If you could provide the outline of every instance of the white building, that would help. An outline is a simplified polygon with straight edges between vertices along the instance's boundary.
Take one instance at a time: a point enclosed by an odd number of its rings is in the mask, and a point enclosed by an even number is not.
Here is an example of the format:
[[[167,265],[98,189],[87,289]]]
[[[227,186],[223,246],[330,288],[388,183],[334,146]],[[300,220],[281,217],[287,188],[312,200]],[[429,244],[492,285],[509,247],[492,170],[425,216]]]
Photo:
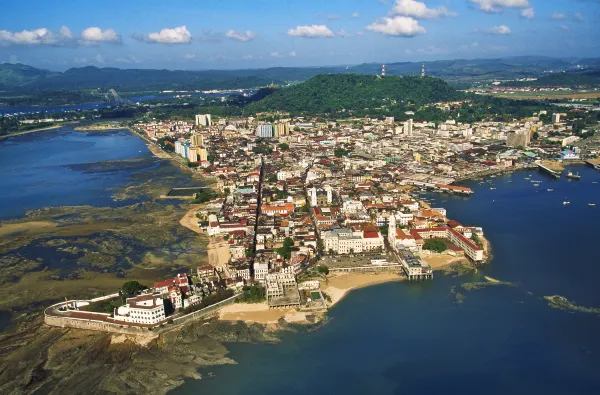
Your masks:
[[[114,320],[128,323],[132,323],[148,325],[153,325],[165,320],[164,300],[158,295],[141,295],[133,298],[128,298],[125,305],[119,307],[114,310]]]
[[[269,267],[268,263],[264,263],[256,262],[254,264],[254,276],[257,281],[264,282],[269,271]]]
[[[210,114],[197,114],[195,117],[195,124],[198,126],[210,126],[212,125],[211,116]]]

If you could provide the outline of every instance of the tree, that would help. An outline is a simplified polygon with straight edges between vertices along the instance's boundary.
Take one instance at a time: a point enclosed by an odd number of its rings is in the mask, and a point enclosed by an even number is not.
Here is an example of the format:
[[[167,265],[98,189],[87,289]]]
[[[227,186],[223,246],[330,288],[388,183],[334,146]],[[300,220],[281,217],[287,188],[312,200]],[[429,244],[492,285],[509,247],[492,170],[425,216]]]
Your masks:
[[[143,290],[147,288],[147,287],[142,285],[137,281],[129,281],[124,283],[120,292],[121,295],[124,299],[132,297],[136,295]]]
[[[317,271],[322,274],[326,274],[325,275],[329,274],[329,269],[328,267],[324,265],[321,265],[317,267]]]
[[[444,252],[447,248],[446,244],[442,239],[432,238],[433,239],[429,239],[423,244],[423,249],[440,253]]]
[[[330,248],[328,251],[329,254],[332,255],[334,254],[334,250]]]
[[[268,182],[273,183],[274,183],[278,181],[277,176],[278,175],[274,175],[270,176],[267,180]]]
[[[537,131],[533,133],[533,138],[534,140],[538,140],[539,138],[539,134]]]
[[[280,143],[282,144],[278,144],[280,145],[278,146],[280,150],[289,150],[289,145],[286,143]]]
[[[283,247],[276,249],[276,252],[285,259],[289,260],[291,257],[291,252],[294,245],[294,242],[292,238],[288,237],[286,237],[283,243]]]

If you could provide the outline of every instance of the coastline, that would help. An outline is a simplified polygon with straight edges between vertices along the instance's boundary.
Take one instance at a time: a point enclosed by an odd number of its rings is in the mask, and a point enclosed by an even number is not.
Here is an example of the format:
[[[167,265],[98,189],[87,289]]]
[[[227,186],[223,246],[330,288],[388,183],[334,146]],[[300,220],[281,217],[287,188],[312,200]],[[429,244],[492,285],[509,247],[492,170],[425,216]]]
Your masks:
[[[3,139],[15,136],[23,135],[42,131],[57,129],[61,127],[70,124],[68,123],[63,123],[61,124],[55,125],[47,127],[34,129],[25,131],[12,133],[7,135],[0,136],[0,139]]]

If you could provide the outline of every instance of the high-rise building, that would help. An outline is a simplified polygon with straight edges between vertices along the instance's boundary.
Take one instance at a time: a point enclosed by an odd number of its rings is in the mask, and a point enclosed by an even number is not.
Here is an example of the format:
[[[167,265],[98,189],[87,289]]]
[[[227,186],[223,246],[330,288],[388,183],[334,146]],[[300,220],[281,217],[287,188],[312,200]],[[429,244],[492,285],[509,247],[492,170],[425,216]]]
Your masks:
[[[553,113],[552,116],[552,123],[560,123],[560,113]]]
[[[191,145],[194,146],[203,147],[204,145],[204,136],[202,135],[195,134],[190,137]]]
[[[198,158],[199,161],[204,162],[208,160],[207,157],[207,152],[206,148],[202,147],[203,148],[197,148],[197,152]]]
[[[211,119],[211,115],[209,114],[197,114],[195,117],[195,124],[198,126],[211,126],[212,124]]]
[[[274,136],[273,131],[273,125],[269,124],[259,124],[257,128],[257,136],[261,138],[269,138]]]
[[[404,132],[404,134],[408,136],[412,136],[413,132],[413,120],[411,119],[407,120],[409,121],[404,122],[403,126]]]
[[[512,132],[508,133],[507,137],[507,141],[506,145],[512,147],[528,147],[530,140],[530,132],[527,130],[519,130],[521,131]]]
[[[290,126],[289,122],[278,122],[274,124],[274,136],[276,137],[285,136],[289,135],[290,130]]]

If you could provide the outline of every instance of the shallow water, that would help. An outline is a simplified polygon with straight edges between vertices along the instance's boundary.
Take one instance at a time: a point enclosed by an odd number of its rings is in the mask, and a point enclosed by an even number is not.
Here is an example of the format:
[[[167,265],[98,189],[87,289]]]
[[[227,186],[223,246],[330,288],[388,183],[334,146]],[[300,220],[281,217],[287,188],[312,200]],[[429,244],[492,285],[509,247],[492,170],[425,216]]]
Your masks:
[[[107,206],[121,204],[113,201],[111,189],[130,182],[132,174],[151,168],[157,161],[148,150],[144,141],[125,130],[116,130],[99,133],[90,133],[74,131],[70,125],[59,129],[44,131],[0,139],[0,171],[3,175],[0,179],[0,219],[9,219],[23,216],[27,210],[53,206],[87,205],[98,206]],[[139,161],[115,166],[108,171],[100,162],[127,160],[140,157]]]

